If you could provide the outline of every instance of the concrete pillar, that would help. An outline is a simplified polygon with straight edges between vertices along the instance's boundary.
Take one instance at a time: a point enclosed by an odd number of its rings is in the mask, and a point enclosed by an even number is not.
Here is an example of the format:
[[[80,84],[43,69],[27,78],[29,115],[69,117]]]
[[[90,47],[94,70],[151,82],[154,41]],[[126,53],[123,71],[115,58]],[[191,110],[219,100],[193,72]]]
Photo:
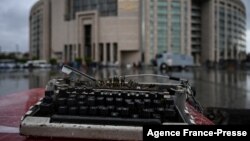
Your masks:
[[[117,54],[117,60],[121,66],[122,62],[121,59],[122,61],[121,55],[121,51],[119,49],[118,47]]]
[[[98,43],[95,43],[95,62],[100,62],[99,49],[100,51],[99,44]]]
[[[235,54],[234,51],[234,45],[231,45],[231,59],[235,59],[234,54]]]
[[[216,62],[218,63],[220,59],[220,50],[218,45],[217,48],[217,55],[216,53],[217,57],[215,58],[217,58]]]
[[[224,82],[227,86],[229,83],[229,77],[228,73],[225,73],[225,80]]]
[[[95,60],[95,44],[92,44],[91,47],[91,56],[92,60]]]
[[[239,60],[240,60],[240,55],[239,57],[240,54],[238,46],[236,46],[236,59]]]
[[[77,58],[77,48],[76,44],[73,45],[74,51],[74,58],[73,56],[74,60]]]
[[[196,60],[197,58],[196,63],[196,64],[200,65],[200,56],[198,52],[196,55]]]
[[[66,56],[65,58],[66,54],[65,49],[66,51],[65,46],[63,46],[63,50],[62,54],[63,56],[62,57],[62,61],[65,62],[66,60]]]
[[[107,65],[107,48],[105,42],[103,45],[103,57],[104,61],[103,59],[104,65]]]
[[[75,60],[73,59],[74,55],[73,56],[74,52],[73,45],[69,45],[69,51],[70,49],[69,53],[70,57],[69,55],[70,59],[69,59],[71,62]]]
[[[70,48],[68,44],[66,47],[66,61],[69,62],[70,60]]]
[[[116,51],[114,47],[113,50],[114,48],[114,53],[116,56],[116,58],[114,58],[114,62],[117,62],[118,60],[118,56],[119,58],[118,53],[119,53],[118,48],[118,44],[116,44]]]

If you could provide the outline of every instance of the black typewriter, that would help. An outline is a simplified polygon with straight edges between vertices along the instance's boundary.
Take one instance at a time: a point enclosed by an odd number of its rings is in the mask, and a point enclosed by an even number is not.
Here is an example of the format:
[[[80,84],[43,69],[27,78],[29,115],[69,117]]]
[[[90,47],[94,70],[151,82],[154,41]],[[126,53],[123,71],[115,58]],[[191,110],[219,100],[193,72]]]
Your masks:
[[[142,127],[146,125],[192,125],[196,124],[194,119],[190,113],[189,115],[186,105],[187,100],[192,102],[197,111],[202,112],[202,109],[193,97],[193,92],[187,81],[181,79],[165,76],[160,76],[180,82],[176,84],[139,83],[128,79],[128,77],[134,77],[132,76],[126,76],[116,77],[105,80],[97,80],[79,71],[67,66],[64,66],[62,71],[70,75],[62,79],[54,79],[48,82],[45,93],[45,97],[39,101],[36,105],[32,106],[21,121],[20,130],[21,135],[30,136],[55,137],[78,138],[96,139],[117,140],[142,140]],[[75,75],[81,75],[91,80],[88,81],[76,79]]]

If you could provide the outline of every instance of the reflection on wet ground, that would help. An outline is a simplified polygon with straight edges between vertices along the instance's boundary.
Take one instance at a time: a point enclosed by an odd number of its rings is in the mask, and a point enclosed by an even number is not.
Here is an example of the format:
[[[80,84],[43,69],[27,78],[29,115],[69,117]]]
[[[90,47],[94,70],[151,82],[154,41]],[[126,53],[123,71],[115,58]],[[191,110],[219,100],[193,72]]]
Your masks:
[[[155,68],[139,69],[127,69],[107,68],[98,70],[97,69],[81,70],[84,72],[98,79],[108,78],[111,77],[132,74],[152,74],[169,75],[188,79],[196,89],[197,93],[197,98],[204,107],[216,107],[220,108],[243,109],[250,109],[250,72],[244,71],[232,71],[234,72],[226,71],[214,70],[196,69],[188,71],[174,72],[165,73],[159,71]],[[45,87],[46,84],[50,79],[59,77],[63,75],[60,71],[52,70],[41,69],[39,70],[0,70],[0,95],[4,95],[16,92],[24,91],[29,89],[36,88],[40,88]],[[167,82],[167,79],[159,78],[142,77],[137,81],[150,82]]]

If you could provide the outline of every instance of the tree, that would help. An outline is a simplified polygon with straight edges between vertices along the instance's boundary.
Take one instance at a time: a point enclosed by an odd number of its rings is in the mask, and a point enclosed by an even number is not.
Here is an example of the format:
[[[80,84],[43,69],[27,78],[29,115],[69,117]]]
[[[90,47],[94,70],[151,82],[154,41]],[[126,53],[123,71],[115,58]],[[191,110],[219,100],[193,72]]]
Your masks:
[[[51,58],[49,61],[50,64],[53,65],[57,65],[57,60],[55,58]]]

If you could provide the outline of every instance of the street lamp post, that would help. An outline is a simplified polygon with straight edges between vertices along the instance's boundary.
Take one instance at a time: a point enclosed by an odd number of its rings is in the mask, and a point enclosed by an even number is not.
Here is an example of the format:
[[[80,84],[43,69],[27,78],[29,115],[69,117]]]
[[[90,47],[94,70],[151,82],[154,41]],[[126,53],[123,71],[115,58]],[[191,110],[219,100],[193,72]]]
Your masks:
[[[16,44],[16,53],[19,53],[19,46],[20,45]]]

